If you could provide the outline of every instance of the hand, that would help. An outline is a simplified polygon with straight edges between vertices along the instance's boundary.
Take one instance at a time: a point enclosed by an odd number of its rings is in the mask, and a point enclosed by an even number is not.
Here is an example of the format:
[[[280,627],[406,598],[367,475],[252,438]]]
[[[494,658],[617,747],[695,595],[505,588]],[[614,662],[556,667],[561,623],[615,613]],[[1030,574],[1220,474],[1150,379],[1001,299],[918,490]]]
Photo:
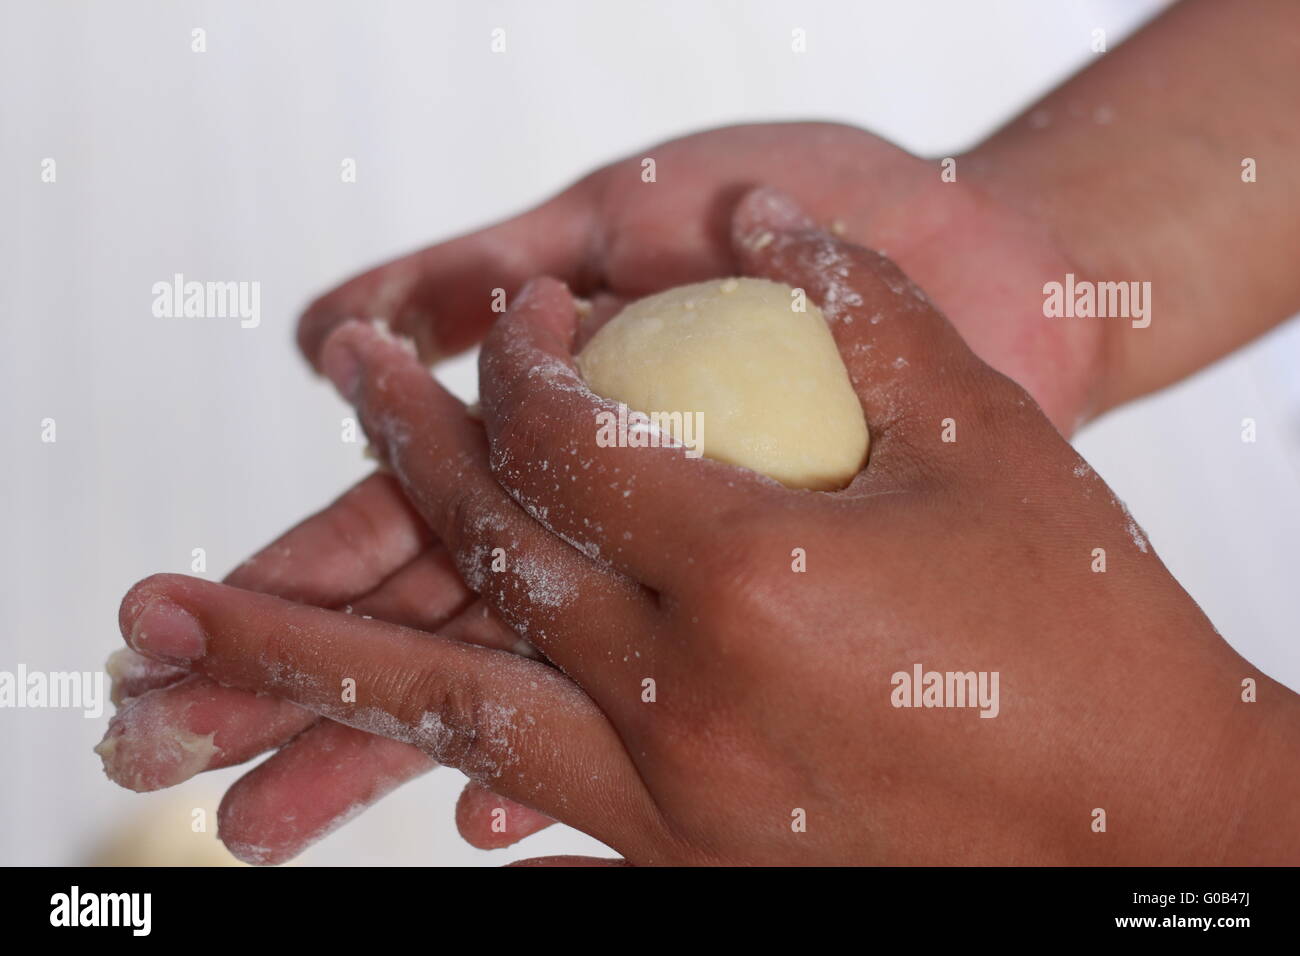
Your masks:
[[[889,254],[928,293],[979,356],[1021,384],[1067,436],[1092,408],[1094,391],[1104,385],[1103,323],[1044,319],[1043,283],[1088,273],[1054,246],[1050,231],[1007,202],[990,200],[964,173],[954,182],[942,182],[940,163],[919,159],[863,130],[824,122],[725,127],[675,140],[596,171],[542,206],[497,226],[432,247],[367,272],[313,303],[301,320],[298,341],[314,363],[329,332],[349,318],[385,318],[395,331],[414,340],[427,361],[474,345],[499,316],[491,310],[494,288],[513,296],[524,281],[539,274],[558,277],[595,303],[597,317],[610,315],[625,302],[672,286],[737,272],[728,236],[728,217],[739,195],[756,183],[768,183],[798,197],[819,221],[840,223],[847,238]],[[656,160],[656,182],[642,181],[642,158]]]
[[[514,288],[541,270],[567,276],[595,301],[594,324],[618,310],[624,301],[682,282],[737,271],[725,220],[740,188],[763,177],[787,184],[864,240],[887,246],[964,319],[974,344],[1027,383],[1067,432],[1086,406],[1100,346],[1093,330],[1042,322],[1040,297],[1024,301],[1010,290],[1035,290],[1064,262],[1020,218],[961,183],[941,183],[937,168],[863,131],[831,124],[782,124],[713,130],[653,149],[663,183],[642,183],[639,157],[599,170],[547,204],[508,223],[432,248],[367,273],[311,306],[301,322],[302,347],[314,357],[324,336],[345,316],[385,316],[398,332],[414,337],[428,359],[475,343],[496,316],[488,307],[494,287]],[[276,862],[296,854],[358,805],[372,803],[404,779],[431,767],[408,747],[380,745],[325,721],[296,740],[314,719],[294,706],[193,679],[137,702],[112,725],[107,740],[121,741],[105,766],[111,778],[136,790],[172,786],[200,771],[243,762],[293,739],[292,748],[237,783],[222,806],[222,831],[238,854],[252,850]],[[410,558],[414,530],[406,520],[393,521],[391,543],[367,516],[371,500],[386,518],[405,518],[376,479],[376,488],[362,487],[231,575],[229,584],[323,606],[342,607],[432,631],[447,623],[432,612],[468,595],[442,551],[433,552],[442,569],[425,618],[394,618],[362,598]],[[545,825],[541,817],[512,812],[508,833],[495,833],[477,808],[494,810],[501,800],[470,787],[458,813],[462,831],[476,845],[502,846]],[[328,785],[310,755],[337,751],[340,736],[350,742],[369,772],[355,765]],[[335,529],[338,523],[365,531],[361,557]],[[156,679],[136,689],[136,696],[178,676],[150,671]],[[370,553],[390,558],[374,569]],[[193,740],[215,734],[210,748]],[[287,828],[275,822],[289,816],[297,822]],[[1006,280],[1029,274],[1028,284]],[[300,805],[309,793],[312,813]]]
[[[1297,698],[1234,655],[1168,574],[1128,514],[1016,385],[981,364],[928,301],[885,259],[820,232],[777,196],[760,192],[738,208],[733,249],[744,271],[801,286],[822,304],[836,283],[863,301],[827,314],[874,434],[869,465],[839,494],[793,492],[750,472],[666,449],[598,448],[594,413],[608,405],[584,389],[569,354],[578,323],[569,293],[554,281],[533,283],[489,337],[480,362],[490,457],[436,383],[399,347],[359,322],[337,330],[323,352],[323,366],[358,407],[371,436],[472,587],[554,664],[170,575],[143,581],[124,603],[123,630],[134,647],[235,687],[274,694],[349,725],[411,743],[514,800],[589,832],[637,863],[1081,863],[1283,862],[1297,853]],[[894,708],[892,674],[926,670],[999,673],[998,716],[981,720],[974,710]],[[1259,703],[1240,702],[1242,677],[1259,682]],[[357,680],[358,702],[339,701],[343,678]],[[793,548],[807,552],[807,573],[791,570]],[[1107,833],[1092,832],[1094,807],[1106,810]],[[943,419],[956,421],[957,442],[940,440]],[[1095,548],[1106,549],[1107,572],[1094,574]],[[490,572],[494,548],[507,556],[505,571]]]

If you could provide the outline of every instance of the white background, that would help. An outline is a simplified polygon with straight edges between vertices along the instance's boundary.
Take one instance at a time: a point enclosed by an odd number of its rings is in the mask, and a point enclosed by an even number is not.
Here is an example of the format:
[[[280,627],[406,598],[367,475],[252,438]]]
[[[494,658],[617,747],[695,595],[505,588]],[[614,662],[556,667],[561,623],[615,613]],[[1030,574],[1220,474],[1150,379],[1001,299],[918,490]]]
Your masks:
[[[343,405],[301,362],[291,341],[296,313],[310,297],[363,267],[528,207],[593,167],[682,132],[745,120],[822,117],[860,124],[921,154],[948,155],[974,142],[1090,59],[1090,31],[1105,27],[1112,44],[1159,6],[1150,2],[774,2],[250,3],[5,3],[0,36],[0,389],[0,549],[0,669],[95,669],[120,642],[114,621],[119,597],[134,580],[158,570],[187,571],[192,547],[206,548],[212,579],[368,470],[356,447],[338,441]],[[1115,414],[1081,434],[1077,446],[1128,503],[1168,565],[1232,644],[1266,672],[1300,690],[1295,575],[1300,565],[1300,334],[1295,323],[1177,388]],[[124,819],[173,812],[167,796],[134,796],[107,783],[91,750],[107,722],[51,711],[0,711],[0,863],[75,863]],[[457,838],[450,817],[461,776],[442,769],[408,786],[306,855],[303,862],[494,863],[537,853],[600,850],[586,836],[558,828],[507,851],[475,852]],[[263,323],[243,331],[235,320],[154,319],[151,285],[177,271],[198,279],[261,281]],[[181,790],[185,805],[212,806],[237,769],[197,779]],[[472,358],[455,361],[439,374],[464,396],[474,392]],[[808,54],[790,55],[791,28],[807,30]],[[340,183],[342,158],[357,158],[359,182]],[[1240,420],[1258,420],[1258,443],[1240,442]],[[492,28],[506,28],[508,53],[489,52]],[[40,161],[56,158],[58,183],[40,183]],[[207,53],[190,52],[191,28],[207,29]],[[57,419],[58,443],[40,442],[40,421]]]

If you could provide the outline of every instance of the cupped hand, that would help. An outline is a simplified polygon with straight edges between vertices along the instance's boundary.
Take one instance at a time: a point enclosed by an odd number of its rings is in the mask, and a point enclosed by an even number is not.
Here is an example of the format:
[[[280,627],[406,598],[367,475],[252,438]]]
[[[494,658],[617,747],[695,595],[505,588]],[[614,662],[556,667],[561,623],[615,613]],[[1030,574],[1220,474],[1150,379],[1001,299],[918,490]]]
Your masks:
[[[586,390],[571,359],[578,322],[570,293],[556,281],[533,282],[489,336],[480,361],[487,439],[403,348],[363,323],[348,323],[329,338],[321,363],[360,412],[371,437],[467,582],[545,661],[172,575],[143,581],[124,603],[123,630],[135,650],[236,688],[283,697],[335,721],[413,745],[514,801],[585,830],[637,863],[1267,862],[1293,854],[1297,800],[1281,769],[1296,761],[1297,698],[1235,656],[1169,575],[1132,519],[1019,386],[985,366],[893,263],[820,230],[778,194],[761,190],[743,200],[732,224],[733,253],[744,272],[799,285],[822,304],[874,435],[867,468],[841,493],[795,492],[750,472],[665,448],[600,448],[595,415],[611,405]],[[920,671],[980,675],[998,694],[980,706],[906,707],[900,677]],[[1259,683],[1259,703],[1241,703],[1243,677]],[[356,701],[339,697],[355,681]]]
[[[729,239],[729,216],[739,196],[754,184],[767,183],[798,197],[811,214],[851,240],[882,252],[899,264],[946,314],[977,355],[1025,387],[1061,431],[1068,435],[1091,412],[1107,364],[1103,324],[1044,319],[1043,283],[1088,271],[1067,257],[1048,228],[982,192],[970,171],[982,160],[959,158],[954,182],[944,180],[941,162],[922,160],[863,130],[838,124],[804,122],[719,128],[662,144],[594,172],[550,201],[516,218],[372,269],[316,301],[300,321],[299,342],[314,364],[329,333],[345,320],[379,318],[416,343],[427,361],[476,344],[499,315],[500,293],[512,297],[526,280],[541,274],[557,277],[595,304],[595,316],[609,315],[627,301],[677,285],[735,273],[737,264]],[[653,159],[653,182],[645,164]]]
[[[512,292],[530,275],[546,272],[564,277],[595,302],[594,323],[611,314],[627,300],[673,285],[735,270],[727,223],[736,196],[755,180],[775,182],[797,191],[849,235],[886,249],[913,271],[958,320],[978,351],[1026,384],[1067,434],[1085,412],[1100,363],[1100,343],[1090,329],[1043,323],[1032,295],[1044,279],[1065,270],[1064,258],[1034,224],[965,184],[941,181],[938,168],[860,130],[833,124],[807,123],[736,127],[697,134],[648,151],[656,164],[654,181],[646,182],[641,156],[604,168],[544,205],[516,219],[374,269],[314,303],[300,322],[300,342],[314,359],[326,335],[346,317],[379,317],[418,343],[427,360],[475,343],[497,315],[488,306],[498,288]],[[137,789],[172,785],[202,770],[241,762],[289,741],[310,720],[295,708],[195,680],[134,705],[133,747],[123,747],[109,775]],[[392,786],[390,754],[403,755],[401,747],[370,754],[364,735],[348,735],[327,721],[293,744],[292,755],[313,754],[317,736],[333,752],[337,734],[353,741],[374,773],[351,770],[348,784],[312,786],[336,796],[327,805],[317,797],[313,813],[295,812],[293,833],[267,834],[266,819],[304,791],[296,774],[287,776],[274,801],[263,796],[290,760],[273,760],[232,791],[226,805],[232,846],[279,860]],[[365,505],[365,491],[314,519],[332,535],[323,553],[279,541],[228,579],[230,584],[296,599],[302,594],[262,584],[263,571],[290,569],[303,586],[322,593],[322,606],[342,606],[378,585],[372,574],[329,589],[311,577],[323,565],[351,555],[328,529]],[[482,811],[497,809],[500,799],[470,786],[457,815],[464,834],[478,845],[502,845],[543,825],[541,819],[514,812],[507,833],[487,824]],[[216,737],[215,750],[190,744],[195,723]],[[451,597],[464,591],[458,581],[439,579],[439,586]],[[432,628],[446,621],[428,617],[415,625]],[[414,773],[426,764],[402,763]]]

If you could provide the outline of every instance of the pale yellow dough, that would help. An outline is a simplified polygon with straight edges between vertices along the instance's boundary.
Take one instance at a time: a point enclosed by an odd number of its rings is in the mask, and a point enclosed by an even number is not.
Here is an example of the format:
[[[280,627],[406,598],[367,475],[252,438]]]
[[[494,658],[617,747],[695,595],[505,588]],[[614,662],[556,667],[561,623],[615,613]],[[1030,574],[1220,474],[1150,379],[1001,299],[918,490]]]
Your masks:
[[[799,312],[790,286],[761,279],[735,278],[682,286],[632,303],[598,332],[577,357],[579,368],[591,390],[639,412],[703,413],[703,454],[716,460],[751,468],[794,488],[837,489],[848,483],[866,461],[869,438],[863,412],[821,311],[810,299]]]

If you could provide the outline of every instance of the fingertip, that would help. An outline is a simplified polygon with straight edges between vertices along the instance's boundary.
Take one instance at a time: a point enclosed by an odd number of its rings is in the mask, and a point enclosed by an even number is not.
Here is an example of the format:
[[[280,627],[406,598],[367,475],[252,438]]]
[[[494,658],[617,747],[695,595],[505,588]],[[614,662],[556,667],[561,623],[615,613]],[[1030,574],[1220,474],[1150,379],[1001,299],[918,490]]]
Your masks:
[[[221,835],[220,839],[228,851],[240,862],[253,866],[277,866],[288,862],[293,859],[294,854],[275,848],[261,845],[253,842],[243,841]]]
[[[412,287],[418,276],[417,258],[409,256],[376,267],[353,277],[340,286],[314,299],[303,311],[298,321],[296,336],[299,349],[315,370],[323,372],[322,359],[325,344],[336,329],[350,321],[393,320],[403,311],[411,308],[409,301]]]
[[[575,334],[578,320],[578,307],[566,283],[549,276],[540,276],[528,280],[520,290],[510,311],[511,316],[541,328],[570,342]]]
[[[320,353],[320,370],[331,382],[344,400],[354,405],[359,392],[362,371],[361,359],[354,343],[362,323],[350,320],[336,328],[325,341]]]
[[[744,194],[738,202],[732,217],[732,242],[740,252],[757,252],[772,242],[776,233],[812,230],[819,228],[815,222],[790,195],[774,187],[764,185],[755,187]]]
[[[339,317],[331,310],[327,311],[325,304],[330,296],[323,296],[311,302],[302,312],[295,328],[295,340],[300,352],[314,372],[321,372],[321,354],[325,341],[336,326]]]
[[[105,775],[116,784],[135,792],[150,792],[178,785],[211,767],[221,753],[215,742],[216,732],[200,733],[181,725],[166,696],[150,693],[131,702],[113,717],[103,738],[93,749],[100,758]]]
[[[380,318],[368,321],[348,319],[335,328],[326,339],[320,354],[320,364],[323,372],[331,381],[342,397],[351,404],[357,403],[363,381],[377,363],[394,359],[419,363],[418,351],[413,340],[393,332],[388,324]]]
[[[163,572],[150,575],[140,580],[130,587],[120,602],[118,618],[121,632],[125,638],[131,635],[140,616],[151,604],[161,599],[169,602],[169,595],[187,592],[191,578],[180,574]]]
[[[458,831],[466,842],[478,849],[487,850],[505,848],[551,825],[552,818],[500,796],[472,781],[462,791],[456,805],[455,820]]]
[[[266,815],[258,812],[265,809],[263,801],[258,801],[259,793],[255,784],[261,775],[257,767],[231,785],[224,794],[217,811],[218,837],[235,858],[252,866],[273,866],[287,862],[306,846],[287,840],[264,825]]]

